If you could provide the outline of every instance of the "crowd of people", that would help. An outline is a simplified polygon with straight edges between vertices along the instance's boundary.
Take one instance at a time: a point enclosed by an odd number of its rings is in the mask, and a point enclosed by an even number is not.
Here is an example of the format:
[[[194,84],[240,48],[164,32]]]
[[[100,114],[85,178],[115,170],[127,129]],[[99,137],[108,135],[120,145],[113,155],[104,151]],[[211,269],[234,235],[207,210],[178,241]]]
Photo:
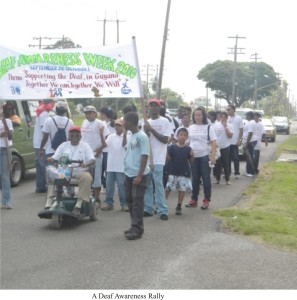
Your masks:
[[[143,217],[150,217],[157,214],[162,221],[168,220],[168,210],[167,199],[171,191],[177,191],[177,204],[175,210],[176,215],[182,215],[182,206],[186,193],[192,194],[185,206],[189,208],[197,207],[201,186],[203,190],[201,209],[208,209],[212,198],[212,176],[215,184],[220,184],[222,176],[227,186],[231,185],[233,179],[238,180],[240,175],[239,146],[243,146],[246,159],[246,170],[241,174],[251,178],[258,173],[261,141],[264,137],[267,146],[264,127],[261,121],[261,115],[252,111],[246,112],[246,121],[238,116],[234,105],[228,105],[226,111],[206,111],[204,107],[196,107],[193,112],[190,107],[179,106],[176,118],[171,117],[162,100],[151,99],[148,103],[146,114],[141,121],[134,105],[129,105],[123,109],[123,116],[118,118],[116,112],[109,107],[102,107],[98,113],[95,107],[89,105],[84,108],[85,119],[80,127],[74,126],[74,122],[67,116],[68,106],[66,102],[59,100],[56,104],[51,100],[42,100],[36,111],[36,116],[33,145],[35,151],[36,171],[36,193],[47,193],[45,210],[50,209],[54,202],[55,194],[53,186],[46,181],[46,167],[48,162],[58,159],[66,153],[70,160],[81,161],[72,176],[78,180],[77,203],[72,213],[79,215],[83,201],[90,201],[91,192],[103,211],[113,210],[115,189],[117,187],[121,211],[130,213],[131,227],[124,232],[126,238],[130,240],[141,238],[144,231]],[[10,167],[7,158],[10,154],[9,149],[12,143],[13,125],[9,112],[1,118],[0,127],[2,208],[12,209],[10,192],[9,173]],[[57,132],[65,134],[65,141],[58,143]],[[89,172],[89,165],[94,165],[93,177]],[[55,106],[55,116],[49,115]],[[106,192],[103,200],[103,187]]]

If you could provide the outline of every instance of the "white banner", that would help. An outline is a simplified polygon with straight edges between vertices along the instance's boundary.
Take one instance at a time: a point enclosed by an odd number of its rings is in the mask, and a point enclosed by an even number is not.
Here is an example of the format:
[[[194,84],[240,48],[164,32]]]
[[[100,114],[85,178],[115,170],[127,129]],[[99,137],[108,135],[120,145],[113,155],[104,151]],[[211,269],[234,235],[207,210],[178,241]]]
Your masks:
[[[134,98],[142,97],[142,89],[135,41],[133,38],[131,44],[125,45],[117,45],[113,47],[103,47],[96,49],[73,48],[71,49],[25,50],[10,49],[0,46],[0,98],[5,99],[33,99],[56,98],[92,98],[96,97],[109,98],[121,98],[125,97]]]

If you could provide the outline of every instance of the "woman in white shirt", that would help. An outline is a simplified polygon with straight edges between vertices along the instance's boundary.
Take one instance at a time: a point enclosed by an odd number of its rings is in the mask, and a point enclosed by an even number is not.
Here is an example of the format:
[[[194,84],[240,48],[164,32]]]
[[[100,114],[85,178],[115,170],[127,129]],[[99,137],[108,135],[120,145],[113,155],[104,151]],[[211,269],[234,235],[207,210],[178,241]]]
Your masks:
[[[195,123],[188,128],[190,145],[194,153],[194,160],[192,164],[192,182],[193,188],[191,200],[189,202],[185,207],[197,207],[198,198],[201,178],[202,178],[204,191],[204,198],[203,203],[201,207],[203,209],[207,209],[209,205],[211,198],[211,184],[209,162],[209,143],[211,146],[211,155],[210,160],[212,164],[215,164],[216,160],[215,158],[217,145],[216,142],[216,135],[213,126],[209,126],[206,113],[205,108],[199,107],[193,111],[193,123]]]

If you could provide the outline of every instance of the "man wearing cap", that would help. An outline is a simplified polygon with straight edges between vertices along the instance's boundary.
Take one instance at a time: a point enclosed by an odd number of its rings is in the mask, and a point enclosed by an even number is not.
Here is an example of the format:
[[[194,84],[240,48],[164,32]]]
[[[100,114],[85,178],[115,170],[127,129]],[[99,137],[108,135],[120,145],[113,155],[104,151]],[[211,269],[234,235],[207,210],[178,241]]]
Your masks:
[[[106,197],[104,206],[101,207],[102,210],[113,210],[114,206],[114,198],[115,183],[117,184],[119,199],[122,211],[127,212],[129,211],[126,200],[125,195],[125,188],[124,184],[125,180],[124,168],[125,148],[127,141],[127,131],[124,132],[124,124],[122,119],[118,119],[114,121],[115,129],[115,133],[111,133],[106,140],[108,153],[107,160],[107,165],[106,172],[107,170],[106,183]]]
[[[93,180],[91,175],[89,171],[89,166],[95,163],[95,159],[92,148],[86,143],[81,141],[81,132],[80,127],[76,126],[69,127],[69,140],[61,144],[57,149],[55,153],[52,157],[48,159],[50,161],[59,160],[62,156],[67,155],[70,161],[82,161],[82,163],[72,163],[73,170],[72,173],[72,178],[78,179],[78,185],[79,189],[77,201],[76,205],[73,211],[75,215],[79,216],[81,208],[83,201],[90,202],[91,185]],[[52,205],[52,201],[54,197],[54,185],[49,186],[47,200],[45,209],[49,209]]]
[[[243,141],[242,141],[246,158],[246,172],[242,175],[249,177],[254,177],[255,172],[254,171],[254,167],[253,156],[254,148],[257,142],[257,137],[255,133],[256,125],[254,118],[254,111],[250,111],[245,114],[247,122],[244,126],[243,131]]]
[[[84,111],[86,118],[83,122],[81,127],[82,141],[86,143],[93,149],[94,155],[96,159],[96,163],[94,173],[94,178],[92,186],[94,190],[94,194],[96,201],[100,203],[100,194],[102,183],[101,184],[102,166],[102,151],[106,146],[105,140],[106,136],[110,133],[106,126],[104,122],[98,119],[97,118],[97,109],[93,106],[85,106]]]
[[[150,99],[149,104],[150,114],[151,118],[145,122],[144,127],[145,132],[147,133],[150,139],[151,148],[153,161],[152,160],[151,170],[149,178],[148,187],[145,193],[144,202],[144,216],[152,216],[154,211],[153,206],[154,199],[153,184],[154,179],[155,193],[155,201],[157,208],[157,212],[161,219],[162,220],[168,220],[168,207],[166,202],[163,181],[163,171],[166,159],[167,151],[167,146],[168,140],[171,135],[172,131],[169,120],[165,118],[160,116],[159,113],[161,105],[159,99]]]
[[[75,126],[74,125],[73,121],[65,116],[67,112],[68,108],[68,104],[66,102],[62,101],[58,101],[55,108],[56,114],[55,116],[47,118],[42,129],[43,135],[39,149],[40,156],[44,155],[44,150],[47,157],[50,157],[56,151],[52,148],[51,144],[52,139],[53,140],[55,135],[58,130],[58,128],[65,128],[66,136],[68,137],[69,128],[73,126]],[[48,138],[50,142],[47,144]],[[47,145],[46,147],[44,146]]]

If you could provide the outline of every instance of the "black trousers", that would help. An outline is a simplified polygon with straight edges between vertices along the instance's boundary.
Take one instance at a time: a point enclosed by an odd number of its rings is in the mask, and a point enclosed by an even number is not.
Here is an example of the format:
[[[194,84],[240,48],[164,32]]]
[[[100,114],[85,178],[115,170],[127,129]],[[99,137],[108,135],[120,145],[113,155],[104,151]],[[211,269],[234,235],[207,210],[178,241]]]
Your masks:
[[[144,206],[144,197],[145,191],[147,187],[148,175],[143,175],[140,185],[133,185],[133,181],[134,177],[129,177],[125,176],[125,191],[126,201],[129,209],[131,221],[131,228],[132,232],[139,234],[143,234],[144,230],[143,220]]]
[[[240,163],[238,150],[238,146],[236,145],[230,145],[230,150],[229,167],[229,173],[231,173],[231,163],[233,159],[234,165],[234,175],[240,175],[239,168]]]
[[[221,170],[223,165],[223,167],[225,176],[225,180],[228,181],[229,181],[230,177],[230,147],[225,148],[221,149],[220,148],[220,152],[221,156],[216,162],[214,169],[214,176],[215,176],[217,181],[220,181],[221,175]]]

